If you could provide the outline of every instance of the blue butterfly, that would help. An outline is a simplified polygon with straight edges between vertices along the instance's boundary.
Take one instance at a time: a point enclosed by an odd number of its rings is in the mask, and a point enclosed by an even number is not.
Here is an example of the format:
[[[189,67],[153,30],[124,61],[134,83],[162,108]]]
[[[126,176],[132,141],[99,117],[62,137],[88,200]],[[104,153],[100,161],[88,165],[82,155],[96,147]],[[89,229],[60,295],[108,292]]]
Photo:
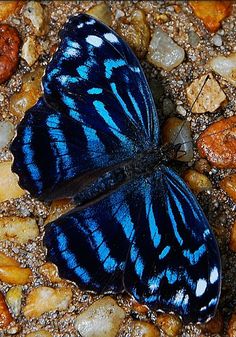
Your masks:
[[[47,259],[58,266],[60,276],[76,282],[81,288],[99,293],[128,291],[137,301],[155,310],[162,310],[180,315],[185,322],[204,322],[214,315],[219,301],[221,282],[221,270],[219,253],[215,238],[203,213],[194,196],[179,176],[163,164],[178,151],[176,146],[160,147],[158,116],[152,96],[140,64],[128,45],[111,29],[88,15],[81,14],[70,18],[60,33],[60,45],[48,66],[43,81],[44,94],[33,108],[28,110],[18,128],[17,136],[10,147],[14,156],[13,171],[18,174],[20,185],[35,197],[48,201],[72,196],[78,205],[73,210],[47,226],[44,241],[47,248]]]

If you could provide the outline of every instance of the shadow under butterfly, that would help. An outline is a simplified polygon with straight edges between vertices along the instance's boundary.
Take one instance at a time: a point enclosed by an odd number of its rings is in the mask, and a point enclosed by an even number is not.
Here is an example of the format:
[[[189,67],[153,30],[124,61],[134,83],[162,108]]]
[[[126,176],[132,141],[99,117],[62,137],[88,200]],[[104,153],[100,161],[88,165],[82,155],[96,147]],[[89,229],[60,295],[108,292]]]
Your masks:
[[[81,14],[70,18],[60,33],[60,45],[48,66],[43,81],[44,94],[35,106],[27,111],[17,130],[17,135],[10,147],[14,157],[13,170],[19,177],[20,185],[35,197],[45,201],[68,197],[73,197],[77,205],[73,210],[47,225],[44,240],[47,251],[47,259],[58,266],[60,276],[76,282],[81,288],[99,293],[128,291],[138,302],[147,305],[152,309],[173,312],[181,316],[184,322],[204,322],[214,316],[219,300],[221,284],[221,270],[219,253],[216,241],[205,216],[193,194],[178,175],[164,164],[175,157],[180,145],[160,146],[158,116],[150,90],[138,60],[125,42],[111,29],[88,15]]]

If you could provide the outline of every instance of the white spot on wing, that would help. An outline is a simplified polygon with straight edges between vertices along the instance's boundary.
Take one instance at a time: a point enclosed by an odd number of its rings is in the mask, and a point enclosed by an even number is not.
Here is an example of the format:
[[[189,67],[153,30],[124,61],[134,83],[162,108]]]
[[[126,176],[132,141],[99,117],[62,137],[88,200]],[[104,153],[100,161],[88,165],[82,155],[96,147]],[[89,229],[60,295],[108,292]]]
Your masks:
[[[115,43],[119,42],[116,36],[112,33],[105,33],[104,36],[106,39],[107,40],[110,42]]]
[[[79,29],[83,27],[84,25],[84,23],[79,23],[81,24],[77,25],[77,29],[78,27]]]
[[[181,305],[182,302],[184,297],[184,289],[181,289],[177,291],[174,299],[174,303],[178,306]]]
[[[94,35],[90,35],[86,38],[86,42],[96,47],[100,47],[102,45],[103,41],[100,37]]]
[[[211,284],[215,283],[218,279],[219,275],[217,267],[214,267],[211,271],[210,278],[210,282]]]
[[[196,293],[195,291],[197,297],[202,296],[204,293],[207,287],[207,283],[205,279],[199,279],[197,283],[196,289]]]

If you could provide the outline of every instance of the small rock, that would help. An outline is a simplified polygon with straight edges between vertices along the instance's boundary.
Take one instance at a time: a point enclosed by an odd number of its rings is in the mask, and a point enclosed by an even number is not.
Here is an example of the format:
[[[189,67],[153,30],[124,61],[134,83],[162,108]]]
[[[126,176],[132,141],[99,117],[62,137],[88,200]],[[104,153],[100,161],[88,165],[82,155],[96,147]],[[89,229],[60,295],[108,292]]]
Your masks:
[[[0,2],[0,21],[6,20],[9,16],[14,14],[18,12],[19,11],[23,4],[23,2],[18,0],[9,1],[3,0],[1,1]]]
[[[5,301],[5,299],[2,293],[0,291],[0,328],[2,329],[6,329],[9,325],[10,323],[14,321],[12,315],[10,313]]]
[[[199,36],[194,30],[190,30],[188,33],[188,41],[190,45],[194,48],[196,48],[198,45],[200,41],[200,37]]]
[[[19,262],[17,261],[13,258],[7,255],[2,252],[0,252],[0,266],[20,266]]]
[[[60,216],[74,208],[75,206],[72,200],[70,199],[60,199],[52,202],[52,205],[51,203],[49,214],[45,221],[45,224],[54,221],[60,217]]]
[[[182,144],[180,149],[177,155],[177,160],[185,162],[189,162],[193,157],[193,147],[191,133],[190,126],[189,122],[184,121],[176,117],[171,117],[167,119],[162,128],[162,135],[163,143],[165,144],[167,143]]]
[[[223,40],[222,42],[222,37],[219,35],[217,34],[213,36],[212,41],[214,45],[218,47],[222,46]]]
[[[15,316],[18,316],[20,314],[22,297],[22,288],[21,286],[18,286],[10,288],[6,295],[6,301],[11,310]]]
[[[1,266],[0,264],[0,280],[5,283],[15,285],[24,285],[32,281],[32,272],[30,268],[24,268],[16,266]]]
[[[196,162],[194,166],[195,170],[199,172],[200,173],[207,173],[211,170],[211,166],[210,165],[206,159],[202,159],[202,158],[200,159]]]
[[[231,318],[228,325],[228,336],[231,337],[235,337],[236,335],[236,314],[232,314]]]
[[[173,115],[173,114],[176,110],[175,105],[172,100],[167,97],[163,99],[163,115],[165,116],[169,116]]]
[[[220,27],[221,23],[221,21],[231,14],[232,8],[232,3],[231,1],[227,1],[221,0],[222,1],[214,0],[209,1],[201,0],[192,0],[194,1],[189,1],[189,5],[191,6],[193,10],[195,15],[202,20],[203,20],[204,24],[209,31],[213,33],[217,31]]]
[[[0,163],[0,202],[15,198],[19,198],[25,194],[25,191],[20,188],[17,181],[17,177],[16,175],[12,173],[11,168],[12,162],[10,161],[6,161],[8,162],[4,162]]]
[[[205,158],[214,166],[221,168],[236,168],[236,140],[235,136],[236,128],[236,116],[231,116],[233,117],[226,118],[212,124],[201,134],[197,141],[197,146],[201,157]]]
[[[38,67],[32,72],[28,73],[23,76],[23,83],[22,87],[20,91],[12,95],[10,99],[10,112],[14,115],[19,119],[21,119],[24,115],[25,111],[32,107],[37,101],[42,94],[41,80],[44,72],[44,68],[40,67]]]
[[[236,174],[232,174],[225,177],[220,183],[220,187],[231,197],[234,202],[236,202]]]
[[[178,105],[176,108],[176,112],[180,115],[182,116],[186,116],[187,112],[183,106],[182,105]]]
[[[29,218],[22,218],[13,216],[11,217],[4,217],[0,218],[0,240],[7,240],[12,241],[23,244],[28,242],[30,240],[34,240],[39,234],[39,230],[36,222],[35,219]]]
[[[61,282],[62,280],[58,275],[58,270],[57,266],[52,263],[48,262],[47,262],[41,266],[39,270],[41,274],[47,278],[50,282],[54,283]]]
[[[29,66],[32,66],[37,60],[39,56],[39,54],[38,47],[37,47],[35,39],[31,37],[28,37],[26,41],[23,45],[22,49],[22,53],[21,57],[27,62]]]
[[[1,121],[0,124],[0,151],[2,151],[4,147],[8,146],[8,145],[14,136],[15,131],[14,130],[14,126],[11,122],[7,121]]]
[[[162,329],[167,336],[171,337],[175,337],[179,335],[182,328],[182,324],[180,320],[177,316],[170,314],[160,314],[157,318],[157,322],[158,326]]]
[[[87,14],[93,16],[107,25],[110,26],[112,22],[112,15],[110,7],[106,4],[107,3],[102,2],[93,7],[89,10],[88,10]]]
[[[25,337],[53,337],[51,333],[46,330],[37,330],[39,331],[32,332],[26,335]]]
[[[0,24],[0,84],[4,83],[5,82],[10,79],[14,72],[15,72],[18,65],[19,58],[20,38],[19,34],[16,28],[9,26],[11,25],[5,24]]]
[[[37,36],[39,36],[44,35],[47,31],[48,30],[47,19],[42,6],[41,5],[38,1],[28,1],[24,9],[23,14],[25,17],[26,18],[30,20],[34,28],[34,31]]]
[[[119,330],[120,326],[122,322],[125,317],[125,312],[122,308],[118,306],[114,299],[113,300],[110,296],[106,296],[101,299],[95,302],[87,309],[76,318],[74,324],[77,331],[84,337],[99,337],[104,336],[115,337]]]
[[[232,227],[231,232],[230,241],[229,245],[230,249],[234,252],[236,252],[236,221],[235,221]]]
[[[227,80],[230,83],[236,87],[236,53],[233,53],[226,57],[220,55],[212,59],[209,64],[213,71],[217,73]]]
[[[132,328],[131,337],[158,337],[160,336],[160,332],[156,326],[155,325],[148,322],[142,321],[135,321],[132,326]]]
[[[40,317],[44,313],[57,310],[61,311],[66,310],[69,306],[71,302],[72,297],[72,293],[71,289],[67,287],[63,287],[55,289],[50,287],[46,287],[40,286],[42,287],[34,288],[28,295],[26,301],[26,305],[23,310],[24,315],[27,319]]]
[[[212,188],[212,186],[211,182],[208,177],[192,169],[190,169],[184,172],[183,178],[184,180],[190,188],[195,194],[197,194],[205,190],[208,190]]]
[[[215,316],[206,323],[201,325],[201,328],[202,332],[210,334],[215,334],[221,335],[221,333],[223,329],[224,324],[223,317],[218,311]]]
[[[184,59],[185,54],[184,49],[180,47],[159,27],[154,31],[149,47],[148,55],[147,57],[150,63],[167,71],[171,71],[174,68],[181,64]]]
[[[186,90],[187,96],[188,101],[193,113],[198,113],[213,112],[217,110],[222,104],[226,100],[226,96],[216,80],[214,78],[212,74],[208,74],[200,77],[195,80],[188,86]]]
[[[124,39],[130,46],[134,51],[137,56],[141,58],[145,56],[147,52],[150,39],[150,32],[149,27],[147,23],[145,14],[142,10],[138,10],[133,11],[128,21],[126,21],[125,17],[121,20],[118,21],[117,33],[123,37]]]

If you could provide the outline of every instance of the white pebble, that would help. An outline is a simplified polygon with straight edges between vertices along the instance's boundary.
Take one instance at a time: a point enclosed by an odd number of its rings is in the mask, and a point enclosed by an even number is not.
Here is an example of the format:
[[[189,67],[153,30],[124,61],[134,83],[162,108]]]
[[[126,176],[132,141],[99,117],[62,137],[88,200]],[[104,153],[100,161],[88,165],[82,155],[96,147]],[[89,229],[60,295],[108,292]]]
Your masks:
[[[155,30],[149,46],[148,60],[156,66],[161,68],[167,71],[171,71],[174,68],[181,64],[184,59],[185,54],[184,49],[180,47],[159,27]]]
[[[0,122],[0,151],[9,144],[14,135],[14,126],[11,122],[7,121],[4,121]]]
[[[176,107],[176,111],[179,115],[183,116],[186,116],[187,113],[183,106],[179,105]]]
[[[214,45],[219,47],[222,46],[223,40],[222,42],[222,37],[219,35],[217,34],[213,36],[212,41]]]
[[[125,312],[122,308],[118,306],[114,299],[109,296],[105,296],[105,297],[95,302],[86,310],[82,314],[78,315],[74,323],[76,329],[82,337],[99,337],[104,336],[115,337],[119,330],[121,324],[125,316]]]
[[[229,82],[235,86],[236,88],[236,76],[235,78],[236,70],[236,53],[232,53],[227,57],[225,57],[220,55],[214,58],[210,61],[210,65],[213,71],[214,71],[223,77]]]

